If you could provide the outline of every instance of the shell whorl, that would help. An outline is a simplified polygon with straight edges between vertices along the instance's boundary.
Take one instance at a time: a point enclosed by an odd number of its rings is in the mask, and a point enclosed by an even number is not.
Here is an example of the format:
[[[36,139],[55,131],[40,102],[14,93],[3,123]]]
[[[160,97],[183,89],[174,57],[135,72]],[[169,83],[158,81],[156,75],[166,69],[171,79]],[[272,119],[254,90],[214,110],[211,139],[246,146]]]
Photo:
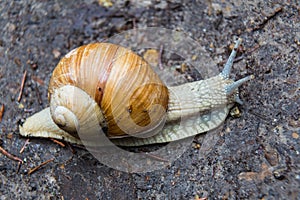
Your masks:
[[[92,121],[97,121],[96,124],[103,128],[107,127],[104,117],[98,105],[89,95],[79,88],[70,85],[66,85],[56,89],[51,96],[50,103],[50,111],[52,119],[60,128],[67,132],[74,137],[79,138],[77,134],[80,128],[85,127]]]

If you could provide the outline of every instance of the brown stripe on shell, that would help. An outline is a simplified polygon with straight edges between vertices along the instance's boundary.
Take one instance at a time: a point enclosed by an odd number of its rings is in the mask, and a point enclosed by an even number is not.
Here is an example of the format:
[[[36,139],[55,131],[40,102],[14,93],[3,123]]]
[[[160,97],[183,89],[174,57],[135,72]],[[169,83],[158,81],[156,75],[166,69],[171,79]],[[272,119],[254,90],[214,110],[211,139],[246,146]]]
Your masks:
[[[149,111],[154,104],[160,104],[165,111],[166,111],[168,100],[168,91],[155,72],[148,65],[146,61],[131,51],[124,48],[119,48],[115,58],[110,76],[107,82],[106,88],[101,105],[102,111],[106,118],[109,128],[108,135],[111,137],[122,136],[129,132],[132,134],[141,132],[150,127],[145,127],[150,124],[150,120]],[[152,118],[158,120],[162,118],[161,113],[158,112],[153,114]]]
[[[94,92],[98,95],[95,95],[95,100],[101,108],[101,103],[104,91],[105,91],[105,87],[107,80],[110,75],[111,69],[113,65],[113,59],[119,47],[120,46],[110,44],[102,45],[104,46],[108,46],[104,55],[98,62],[101,63],[101,68],[99,72],[96,72],[97,74],[98,79],[98,83],[95,89],[96,91]],[[99,54],[97,55],[100,55],[101,51],[101,49],[98,49]]]
[[[51,95],[54,89],[62,86],[63,85],[72,85],[76,86],[80,88],[89,94],[98,104],[100,106],[106,82],[109,76],[111,66],[112,59],[118,48],[118,46],[110,44],[102,43],[95,43],[83,46],[82,46],[72,51],[65,56],[61,60],[53,72],[52,78],[51,78],[49,86],[49,95]]]

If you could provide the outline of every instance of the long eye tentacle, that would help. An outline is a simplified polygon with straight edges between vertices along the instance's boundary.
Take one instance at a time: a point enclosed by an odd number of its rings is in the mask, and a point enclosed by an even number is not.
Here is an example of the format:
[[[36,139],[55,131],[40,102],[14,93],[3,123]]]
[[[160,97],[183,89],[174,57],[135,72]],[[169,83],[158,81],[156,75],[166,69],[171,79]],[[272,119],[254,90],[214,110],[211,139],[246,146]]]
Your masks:
[[[229,79],[229,77],[233,63],[237,53],[237,50],[242,41],[242,40],[240,37],[237,41],[236,39],[235,45],[225,65],[221,73],[221,74],[225,79]]]

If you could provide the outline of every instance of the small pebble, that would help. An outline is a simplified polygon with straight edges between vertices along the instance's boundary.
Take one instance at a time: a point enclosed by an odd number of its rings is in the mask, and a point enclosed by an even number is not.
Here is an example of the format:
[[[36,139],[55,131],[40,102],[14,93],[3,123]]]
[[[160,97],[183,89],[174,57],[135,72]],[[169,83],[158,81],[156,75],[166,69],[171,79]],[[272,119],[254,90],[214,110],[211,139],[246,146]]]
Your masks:
[[[299,136],[295,131],[294,133],[293,131],[292,136],[294,139],[298,139],[299,137]]]

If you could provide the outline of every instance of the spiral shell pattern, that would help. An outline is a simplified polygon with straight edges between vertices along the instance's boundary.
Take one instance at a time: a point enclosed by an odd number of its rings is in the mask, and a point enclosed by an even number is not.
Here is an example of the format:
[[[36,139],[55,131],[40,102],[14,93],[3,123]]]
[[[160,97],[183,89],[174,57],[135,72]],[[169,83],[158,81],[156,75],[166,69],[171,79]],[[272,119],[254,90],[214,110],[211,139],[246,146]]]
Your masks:
[[[112,138],[125,136],[129,134],[141,133],[147,127],[151,126],[155,127],[160,122],[167,109],[169,96],[167,87],[163,83],[158,76],[147,63],[146,61],[132,51],[118,45],[105,43],[92,43],[73,50],[64,57],[61,60],[53,72],[49,85],[48,93],[49,99],[56,89],[66,85],[71,85],[79,88],[86,92],[89,96],[97,102],[106,120],[107,127],[107,135]],[[156,113],[156,109],[164,111]]]

